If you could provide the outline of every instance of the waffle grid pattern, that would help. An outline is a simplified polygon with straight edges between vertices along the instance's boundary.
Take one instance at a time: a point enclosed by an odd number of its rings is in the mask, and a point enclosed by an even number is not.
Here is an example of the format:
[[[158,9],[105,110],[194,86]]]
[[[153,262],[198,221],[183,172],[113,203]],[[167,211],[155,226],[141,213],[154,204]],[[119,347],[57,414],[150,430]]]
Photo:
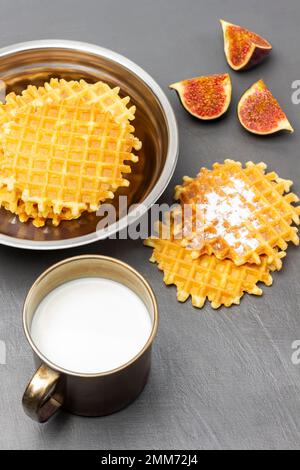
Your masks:
[[[45,83],[43,87],[38,87],[30,85],[24,90],[21,95],[17,95],[13,92],[7,95],[5,104],[0,103],[0,126],[14,118],[17,112],[28,105],[37,105],[41,106],[46,103],[52,102],[57,103],[61,101],[79,97],[87,104],[97,103],[104,112],[110,112],[118,123],[126,123],[126,121],[134,120],[136,108],[135,106],[127,107],[130,100],[128,96],[123,98],[119,97],[120,87],[111,88],[105,83],[100,81],[93,84],[89,84],[83,80],[77,81],[67,81],[63,79],[51,79],[49,83]]]
[[[0,207],[3,207],[7,210],[18,216],[21,222],[26,222],[31,219],[34,226],[41,227],[45,225],[47,219],[51,219],[53,226],[58,226],[63,220],[72,220],[80,217],[82,213],[87,211],[84,205],[79,211],[77,216],[73,214],[71,209],[65,207],[59,214],[55,214],[52,209],[46,208],[43,212],[39,211],[37,203],[30,202],[25,202],[22,200],[20,191],[8,191],[6,187],[0,188]]]
[[[193,306],[200,308],[204,306],[206,299],[210,300],[212,308],[218,308],[222,305],[228,307],[234,304],[239,304],[241,297],[246,293],[258,295],[262,295],[262,291],[256,284],[261,281],[268,286],[272,284],[272,278],[269,272],[275,270],[275,264],[268,265],[266,256],[262,256],[260,265],[251,264],[247,263],[242,266],[237,266],[230,260],[219,260],[213,255],[203,255],[196,259],[192,259],[188,250],[182,247],[179,240],[156,238],[150,238],[145,241],[146,245],[154,248],[150,261],[157,262],[159,269],[163,271],[166,285],[174,284],[177,288],[177,298],[180,302],[184,302],[191,296]],[[284,257],[284,253],[279,253],[280,258]]]
[[[254,212],[255,218],[260,223],[255,225],[250,220],[246,222],[246,227],[252,237],[259,242],[257,248],[253,249],[245,246],[242,254],[238,253],[237,246],[229,246],[225,240],[213,237],[205,238],[205,242],[199,250],[191,248],[198,235],[194,233],[182,241],[183,245],[191,249],[192,257],[196,258],[203,254],[215,254],[218,259],[231,258],[236,265],[242,265],[248,262],[258,264],[262,261],[260,255],[267,255],[267,263],[276,263],[278,270],[281,265],[276,246],[282,250],[287,250],[287,242],[291,241],[296,245],[300,244],[296,227],[291,226],[292,223],[299,224],[300,206],[292,205],[300,199],[294,194],[288,192],[293,182],[279,178],[275,172],[265,173],[266,167],[264,163],[255,164],[249,161],[243,170],[241,163],[230,160],[225,160],[224,164],[215,163],[211,172],[203,168],[195,179],[185,177],[183,185],[175,188],[175,198],[180,200],[181,204],[190,204],[194,206],[203,200],[206,191],[221,185],[230,176],[238,177],[249,188],[255,193],[255,199],[259,204],[259,208]],[[214,226],[207,226],[204,231],[214,233]],[[203,244],[203,232],[200,236]]]
[[[97,210],[101,202],[108,198],[113,198],[115,192],[120,186],[129,186],[129,181],[123,176],[131,172],[130,162],[135,163],[139,158],[131,152],[141,148],[141,143],[133,134],[134,128],[129,121],[134,119],[135,107],[127,108],[129,97],[121,99],[118,88],[111,89],[107,84],[100,82],[91,85],[82,80],[78,82],[53,79],[42,87],[29,86],[21,95],[9,94],[5,104],[0,104],[0,131],[2,144],[0,166],[0,204],[8,210],[18,215],[21,221],[26,221],[30,218],[36,226],[43,226],[47,219],[52,219],[53,225],[59,225],[60,221],[77,218],[85,211],[93,212]]]

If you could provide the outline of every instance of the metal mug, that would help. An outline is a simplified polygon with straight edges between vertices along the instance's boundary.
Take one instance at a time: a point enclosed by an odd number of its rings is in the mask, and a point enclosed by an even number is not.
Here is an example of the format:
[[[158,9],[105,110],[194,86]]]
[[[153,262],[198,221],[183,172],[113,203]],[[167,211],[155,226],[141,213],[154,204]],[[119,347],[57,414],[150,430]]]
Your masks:
[[[22,402],[25,413],[38,422],[46,422],[58,409],[62,408],[74,414],[85,416],[101,416],[113,413],[123,408],[133,401],[141,392],[146,384],[150,369],[152,345],[156,335],[158,326],[158,310],[155,296],[149,284],[138,272],[128,265],[116,259],[97,255],[84,255],[65,260],[51,267],[38,278],[30,290],[25,301],[23,312],[23,324],[26,337],[34,353],[34,358],[38,368],[26,389]],[[149,339],[139,354],[130,361],[116,369],[104,373],[92,374],[75,373],[64,369],[52,363],[38,350],[31,337],[30,331],[32,319],[37,307],[47,294],[57,287],[69,281],[87,277],[102,277],[120,282],[131,289],[142,299],[146,306],[152,321],[152,329]]]

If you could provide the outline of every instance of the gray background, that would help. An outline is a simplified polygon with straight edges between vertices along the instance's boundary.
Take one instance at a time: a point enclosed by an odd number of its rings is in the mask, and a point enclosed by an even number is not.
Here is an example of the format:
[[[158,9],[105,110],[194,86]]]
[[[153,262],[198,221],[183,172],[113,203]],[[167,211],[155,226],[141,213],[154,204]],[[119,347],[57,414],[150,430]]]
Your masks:
[[[7,364],[0,366],[0,448],[19,449],[145,449],[298,448],[300,440],[300,367],[291,364],[292,342],[300,338],[299,291],[298,271],[300,252],[291,246],[282,272],[275,274],[273,287],[264,289],[264,297],[244,296],[240,307],[213,311],[208,304],[203,310],[194,310],[189,301],[183,305],[177,303],[174,289],[163,286],[161,273],[147,261],[151,252],[139,242],[123,241],[103,241],[91,246],[63,252],[35,253],[0,247],[0,338],[7,344]],[[263,161],[285,178],[294,179],[296,192],[300,193],[299,145],[300,141],[300,107],[291,103],[291,83],[300,77],[299,23],[300,19],[300,4],[298,0],[246,0],[151,0],[1,0],[0,45],[41,38],[62,38],[86,41],[110,48],[131,58],[154,76],[170,98],[178,119],[181,146],[178,166],[172,182],[162,198],[163,202],[171,202],[174,185],[180,182],[183,175],[194,175],[201,165],[210,165],[229,156],[240,161]],[[46,425],[40,426],[30,421],[23,413],[21,406],[22,392],[33,371],[31,352],[24,338],[21,323],[21,307],[27,290],[38,275],[51,264],[69,256],[84,253],[98,253],[115,256],[131,264],[147,277],[157,294],[161,316],[159,334],[155,346],[151,378],[144,392],[134,404],[118,414],[97,419],[75,417],[62,413]],[[229,71],[224,56],[219,17],[242,24],[266,36],[274,46],[272,57],[263,64],[244,74],[231,73],[233,84],[233,100],[230,112],[219,122],[205,124],[190,118],[181,107],[175,94],[167,88],[170,83],[191,76]],[[247,87],[262,76],[279,100],[295,128],[295,134],[261,138],[253,136],[243,130],[236,119],[235,110],[238,98]]]

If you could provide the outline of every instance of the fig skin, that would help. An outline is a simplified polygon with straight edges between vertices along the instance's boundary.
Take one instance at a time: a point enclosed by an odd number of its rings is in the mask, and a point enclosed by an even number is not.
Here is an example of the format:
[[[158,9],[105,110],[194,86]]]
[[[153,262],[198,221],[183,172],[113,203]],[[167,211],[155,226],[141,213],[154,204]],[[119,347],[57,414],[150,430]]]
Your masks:
[[[169,88],[176,90],[183,106],[191,115],[201,120],[213,120],[219,118],[228,110],[231,100],[231,95],[232,89],[230,75],[226,73],[224,74],[218,74],[207,76],[200,76],[178,82],[170,85]]]
[[[233,24],[221,19],[220,22],[223,30],[224,48],[224,52],[228,63],[231,68],[236,71],[244,71],[253,67],[265,59],[272,49],[272,45],[265,39],[261,36],[245,28],[243,28],[238,25]],[[236,29],[236,36],[240,35],[241,37],[244,33],[244,38],[237,38],[241,41],[244,41],[244,51],[245,56],[240,58],[240,60],[234,59],[231,48],[233,45],[233,40],[227,36],[232,29]],[[237,54],[239,52],[236,48]]]
[[[270,135],[284,130],[293,133],[294,131],[285,114],[277,101],[265,84],[263,80],[259,80],[246,90],[240,99],[237,109],[238,118],[242,126],[251,133],[259,135]]]

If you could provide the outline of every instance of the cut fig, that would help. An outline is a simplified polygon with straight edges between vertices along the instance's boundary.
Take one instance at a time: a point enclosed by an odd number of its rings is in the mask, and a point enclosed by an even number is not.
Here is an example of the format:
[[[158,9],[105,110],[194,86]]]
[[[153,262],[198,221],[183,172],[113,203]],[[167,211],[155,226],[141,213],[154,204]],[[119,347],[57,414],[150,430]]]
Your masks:
[[[269,53],[272,49],[272,45],[267,40],[255,33],[239,26],[222,20],[220,20],[223,29],[224,45],[224,50],[227,61],[231,68],[237,71],[244,70],[252,67],[262,61]]]
[[[178,93],[182,104],[188,112],[197,118],[203,120],[210,120],[218,118],[226,112],[229,106],[231,99],[231,82],[229,74],[226,74],[196,77],[178,82],[170,85],[170,88],[175,89]]]
[[[245,129],[255,134],[266,135],[272,134],[282,130],[293,132],[293,129],[281,107],[275,98],[262,80],[260,80],[253,84],[242,96],[238,104],[238,115],[240,122]]]

